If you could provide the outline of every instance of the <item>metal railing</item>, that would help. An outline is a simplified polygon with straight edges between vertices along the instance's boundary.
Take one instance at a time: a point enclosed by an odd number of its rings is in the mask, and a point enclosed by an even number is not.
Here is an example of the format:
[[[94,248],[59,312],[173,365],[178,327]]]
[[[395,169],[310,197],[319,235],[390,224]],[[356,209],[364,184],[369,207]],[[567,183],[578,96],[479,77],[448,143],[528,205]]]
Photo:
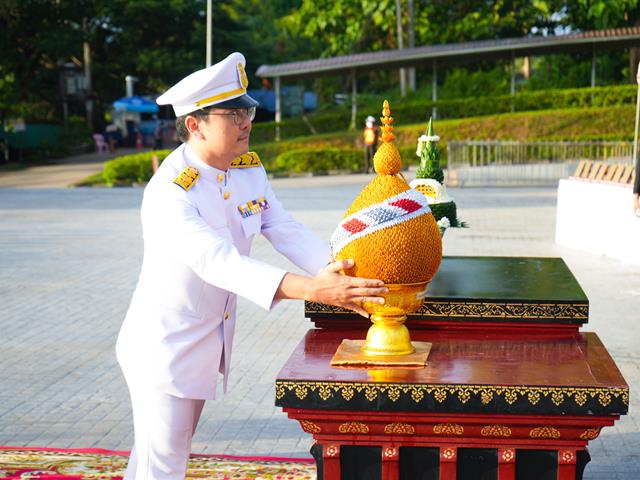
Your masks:
[[[580,160],[592,160],[626,164],[632,164],[633,142],[611,141],[533,141],[529,142],[488,140],[469,140],[467,141],[449,141],[448,146],[448,158],[446,182],[451,186],[534,185],[554,185],[561,178],[565,178],[571,175]]]
[[[469,167],[496,165],[514,165],[536,163],[546,163],[569,162],[585,159],[603,161],[614,161],[620,163],[632,163],[633,149],[633,142],[613,141],[534,141],[529,142],[490,140],[469,140],[465,141],[448,141],[448,168],[453,169],[464,166]]]

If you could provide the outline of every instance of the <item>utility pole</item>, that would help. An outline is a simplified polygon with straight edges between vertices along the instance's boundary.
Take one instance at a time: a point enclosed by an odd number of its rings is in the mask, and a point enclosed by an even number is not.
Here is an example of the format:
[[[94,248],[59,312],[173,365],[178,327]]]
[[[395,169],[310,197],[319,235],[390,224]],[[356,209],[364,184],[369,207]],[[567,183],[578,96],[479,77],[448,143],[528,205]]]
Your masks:
[[[633,161],[635,166],[636,174],[640,173],[638,169],[640,168],[640,164],[638,160],[638,135],[640,116],[640,64],[639,62],[636,78],[638,85],[638,89],[636,107],[635,127],[634,136],[633,157]]]
[[[87,19],[83,18],[83,32],[84,36],[83,49],[84,73],[85,81],[85,102],[87,125],[91,132],[93,132],[93,103],[92,80],[91,53],[91,49],[89,41],[89,28]]]
[[[207,0],[207,14],[206,43],[206,66],[208,67],[212,65],[212,0]]]
[[[414,0],[408,0],[408,12],[409,22],[408,43],[408,47],[412,50],[415,46],[414,18]],[[409,77],[408,81],[409,85],[409,91],[415,91],[416,87],[416,71],[415,67],[410,67],[408,71]]]
[[[403,38],[402,21],[401,0],[396,0],[396,9],[397,25],[398,47],[399,50],[403,50]],[[401,96],[404,97],[406,96],[406,73],[404,68],[400,68],[399,72]]]

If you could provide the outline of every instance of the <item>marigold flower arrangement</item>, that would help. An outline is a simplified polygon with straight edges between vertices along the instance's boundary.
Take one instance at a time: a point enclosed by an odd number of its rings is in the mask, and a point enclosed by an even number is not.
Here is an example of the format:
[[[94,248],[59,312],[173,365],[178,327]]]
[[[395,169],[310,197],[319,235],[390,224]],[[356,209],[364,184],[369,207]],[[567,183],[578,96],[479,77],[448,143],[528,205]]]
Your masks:
[[[346,274],[370,278],[378,278],[389,284],[429,282],[438,270],[442,257],[442,243],[439,228],[424,195],[411,188],[400,174],[402,164],[400,154],[394,143],[393,125],[389,104],[385,99],[383,106],[381,121],[382,125],[382,142],[373,159],[375,171],[378,175],[364,188],[348,209],[342,221],[331,237],[332,254],[336,260],[352,258],[356,263]]]

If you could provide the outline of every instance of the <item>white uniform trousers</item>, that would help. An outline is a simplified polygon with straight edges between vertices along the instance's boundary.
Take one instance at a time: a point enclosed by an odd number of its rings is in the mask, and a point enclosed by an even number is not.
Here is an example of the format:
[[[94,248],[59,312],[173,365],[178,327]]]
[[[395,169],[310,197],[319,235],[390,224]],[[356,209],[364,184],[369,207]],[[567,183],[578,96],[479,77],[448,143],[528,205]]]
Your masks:
[[[128,384],[132,403],[134,430],[134,444],[126,471],[124,480],[184,480],[191,448],[191,441],[201,414],[205,400],[179,398],[160,391],[155,388]]]

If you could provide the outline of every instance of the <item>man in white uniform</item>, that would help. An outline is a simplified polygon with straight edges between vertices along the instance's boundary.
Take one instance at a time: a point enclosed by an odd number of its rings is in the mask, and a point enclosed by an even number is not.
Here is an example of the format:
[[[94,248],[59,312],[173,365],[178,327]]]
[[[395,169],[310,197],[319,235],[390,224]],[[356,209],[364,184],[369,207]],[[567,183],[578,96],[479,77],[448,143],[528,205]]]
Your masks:
[[[239,53],[234,53],[217,64],[189,75],[157,99],[159,104],[172,104],[177,117],[176,127],[184,143],[167,157],[145,189],[141,210],[144,244],[144,258],[139,281],[117,342],[117,356],[128,385],[132,401],[135,441],[125,479],[184,479],[193,435],[205,400],[216,398],[217,372],[223,373],[226,390],[235,324],[236,296],[240,295],[269,310],[281,299],[306,299],[350,308],[366,316],[362,301],[384,301],[378,296],[388,291],[381,281],[349,277],[339,273],[349,262],[330,262],[328,245],[293,219],[282,207],[272,191],[257,154],[248,151],[249,136],[257,102],[246,94],[245,58]],[[263,234],[278,251],[312,276],[297,275],[248,257],[252,240],[257,233]]]

